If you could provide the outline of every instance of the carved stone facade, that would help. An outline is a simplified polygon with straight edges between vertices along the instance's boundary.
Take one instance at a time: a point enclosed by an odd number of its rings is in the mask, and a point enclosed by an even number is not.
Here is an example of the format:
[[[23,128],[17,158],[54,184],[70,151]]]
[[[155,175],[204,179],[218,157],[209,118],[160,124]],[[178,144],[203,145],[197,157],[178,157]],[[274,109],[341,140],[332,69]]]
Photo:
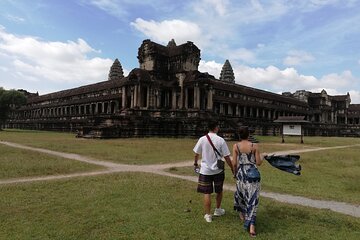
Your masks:
[[[174,40],[170,41],[168,45],[164,46],[148,40],[144,40],[138,51],[139,68],[134,69],[124,78],[120,62],[116,59],[110,70],[108,81],[101,82],[76,88],[39,96],[29,96],[27,104],[19,109],[13,112],[6,126],[14,128],[19,128],[70,131],[78,131],[79,136],[90,137],[170,136],[198,136],[206,132],[207,122],[212,119],[220,120],[223,134],[233,137],[237,128],[242,125],[250,126],[255,130],[255,134],[266,135],[276,135],[280,133],[281,126],[273,122],[280,116],[305,116],[305,120],[311,121],[305,128],[305,135],[356,135],[359,131],[359,123],[360,109],[359,105],[351,105],[349,94],[342,96],[330,96],[324,90],[320,93],[312,93],[304,90],[290,93],[277,94],[237,84],[234,81],[234,76],[229,60],[225,62],[220,79],[206,73],[199,72],[200,50],[191,42],[177,46]]]

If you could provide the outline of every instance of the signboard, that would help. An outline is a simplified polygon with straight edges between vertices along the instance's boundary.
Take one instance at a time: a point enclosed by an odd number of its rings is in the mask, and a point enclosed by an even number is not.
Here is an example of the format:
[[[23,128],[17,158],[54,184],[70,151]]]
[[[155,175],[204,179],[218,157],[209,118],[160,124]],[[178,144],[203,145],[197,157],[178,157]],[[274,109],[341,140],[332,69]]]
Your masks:
[[[300,136],[302,135],[301,126],[302,125],[292,124],[284,124],[283,127],[283,134],[286,135],[293,135]]]

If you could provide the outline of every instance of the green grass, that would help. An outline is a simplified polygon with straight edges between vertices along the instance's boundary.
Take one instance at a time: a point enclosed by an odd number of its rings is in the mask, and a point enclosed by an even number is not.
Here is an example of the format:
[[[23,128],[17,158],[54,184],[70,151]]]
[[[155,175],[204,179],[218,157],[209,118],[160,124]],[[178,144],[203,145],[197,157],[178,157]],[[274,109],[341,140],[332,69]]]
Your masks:
[[[75,153],[99,159],[123,163],[142,164],[166,163],[193,159],[192,149],[197,139],[153,138],[138,138],[103,140],[85,139],[75,138],[73,134],[38,131],[6,130],[0,133],[0,139],[53,150]],[[266,163],[261,167],[262,177],[262,187],[265,191],[269,191],[293,194],[319,199],[343,201],[360,204],[360,195],[352,193],[360,190],[356,183],[360,176],[360,167],[357,158],[360,154],[357,147],[334,150],[321,151],[301,154],[302,176],[296,176],[277,170]],[[337,138],[309,137],[305,138],[311,145],[295,143],[300,139],[296,137],[287,137],[290,143],[281,144],[278,137],[258,137],[261,142],[260,147],[262,152],[269,152],[308,148],[319,146],[354,144],[358,143],[360,139],[348,138]],[[36,176],[38,173],[51,174],[64,171],[60,170],[51,171],[52,167],[35,168],[43,164],[33,164],[32,170]],[[194,170],[190,167],[182,169],[174,169],[180,174],[192,175]],[[234,184],[233,179],[229,175],[226,182]],[[14,166],[12,172],[21,171]],[[234,142],[229,142],[230,149]],[[9,154],[2,154],[4,158]],[[50,169],[48,173],[43,169]],[[61,161],[70,163],[74,161]],[[4,175],[9,170],[4,170]],[[8,159],[14,159],[11,155]],[[20,175],[24,175],[25,170]]]
[[[9,240],[16,239],[248,239],[248,235],[243,229],[232,209],[232,192],[225,192],[223,204],[228,213],[224,216],[214,219],[213,223],[209,224],[204,221],[202,209],[202,195],[195,192],[196,183],[149,174],[140,174],[128,173],[46,182],[39,182],[31,184],[11,185],[0,186],[1,193],[0,198],[0,238]],[[257,225],[258,239],[359,239],[360,219],[327,211],[278,203],[261,197],[257,218]],[[190,212],[184,211],[191,208]]]
[[[30,146],[44,148],[57,151],[80,154],[98,159],[121,163],[138,164],[146,164],[176,162],[193,159],[193,154],[192,150],[198,139],[180,138],[136,138],[114,139],[103,140],[97,139],[89,139],[75,138],[75,135],[71,133],[64,133],[41,131],[19,130],[8,129],[0,132],[0,140],[14,142]],[[317,140],[319,146],[324,146],[324,142],[329,145],[333,141],[322,141],[323,138],[316,138],[311,145],[305,144],[296,144],[295,137],[293,143],[280,144],[280,137],[263,137],[259,136],[261,143],[261,152],[267,152],[300,149],[316,146]],[[334,139],[340,144],[360,143],[360,139],[355,139],[343,142],[344,138]],[[235,142],[228,142],[230,151],[232,150],[232,146]]]
[[[303,153],[299,161],[302,167],[302,176],[297,176],[286,173],[272,167],[268,164],[261,167],[262,179],[262,188],[267,191],[282,192],[296,195],[307,196],[318,199],[324,199],[342,201],[351,203],[360,204],[360,187],[359,183],[360,175],[360,163],[359,158],[360,150],[359,146],[350,148]]]
[[[100,169],[101,167],[80,162],[52,156],[27,150],[23,150],[6,146],[0,144],[0,179],[16,178],[23,177],[63,174],[88,171],[96,169]]]
[[[114,139],[102,140],[104,139],[89,139],[75,138],[75,135],[70,133],[61,133],[41,131],[5,130],[3,130],[0,134],[0,140],[19,143],[30,146],[44,148],[62,152],[75,153],[99,159],[121,163],[140,164],[165,163],[188,160],[193,158],[192,150],[197,140],[193,139],[159,138],[136,138]]]
[[[304,144],[301,144],[301,145],[317,147],[330,147],[342,145],[347,145],[360,144],[360,138],[340,137],[326,137],[304,136]],[[281,143],[281,136],[256,136],[257,139],[262,143]],[[300,144],[300,137],[298,136],[285,136],[285,143],[288,144]]]
[[[281,171],[273,167],[265,160],[260,168],[262,179],[262,190],[308,197],[315,199],[343,201],[356,204],[360,204],[360,185],[357,183],[360,178],[360,162],[358,158],[360,154],[360,148],[353,147],[343,149],[320,151],[306,153],[302,153],[299,163],[302,165],[302,175],[298,176]],[[168,170],[174,174],[185,175],[193,175],[193,167],[184,167],[182,168],[172,168]],[[230,169],[227,166],[225,183],[230,184],[235,184],[235,180],[232,177]]]

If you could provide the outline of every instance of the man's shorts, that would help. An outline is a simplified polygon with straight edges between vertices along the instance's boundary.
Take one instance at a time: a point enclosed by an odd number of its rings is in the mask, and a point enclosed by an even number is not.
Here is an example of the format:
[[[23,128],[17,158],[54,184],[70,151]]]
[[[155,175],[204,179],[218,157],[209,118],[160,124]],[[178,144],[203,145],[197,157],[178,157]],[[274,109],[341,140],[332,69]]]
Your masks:
[[[225,176],[224,172],[221,172],[221,173],[213,175],[206,175],[200,174],[199,176],[197,192],[206,194],[210,194],[214,192],[214,187],[215,189],[215,193],[219,193],[223,191],[223,184],[225,177]]]

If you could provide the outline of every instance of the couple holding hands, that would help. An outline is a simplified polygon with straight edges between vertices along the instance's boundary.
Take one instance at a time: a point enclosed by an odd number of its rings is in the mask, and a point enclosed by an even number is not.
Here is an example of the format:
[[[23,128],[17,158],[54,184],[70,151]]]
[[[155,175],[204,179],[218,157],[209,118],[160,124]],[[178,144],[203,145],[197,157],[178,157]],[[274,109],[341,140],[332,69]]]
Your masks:
[[[225,210],[221,208],[221,204],[223,195],[223,184],[225,176],[224,169],[219,159],[224,157],[232,172],[236,181],[236,190],[234,194],[234,208],[239,214],[240,220],[244,223],[244,227],[249,233],[251,237],[256,237],[255,224],[260,192],[260,175],[256,167],[261,165],[262,161],[259,150],[258,145],[253,143],[248,140],[249,135],[249,131],[247,127],[242,127],[239,131],[240,141],[233,145],[232,154],[232,161],[230,157],[231,153],[224,139],[217,135],[219,130],[219,126],[217,122],[213,122],[209,124],[209,130],[208,134],[200,138],[194,148],[195,156],[194,163],[195,169],[199,169],[199,175],[197,191],[204,194],[204,208],[205,212],[204,219],[208,222],[212,222],[212,216],[221,216],[225,214]],[[216,207],[212,215],[211,213],[211,194],[215,191],[216,195]],[[201,154],[201,168],[198,167],[198,161]]]

